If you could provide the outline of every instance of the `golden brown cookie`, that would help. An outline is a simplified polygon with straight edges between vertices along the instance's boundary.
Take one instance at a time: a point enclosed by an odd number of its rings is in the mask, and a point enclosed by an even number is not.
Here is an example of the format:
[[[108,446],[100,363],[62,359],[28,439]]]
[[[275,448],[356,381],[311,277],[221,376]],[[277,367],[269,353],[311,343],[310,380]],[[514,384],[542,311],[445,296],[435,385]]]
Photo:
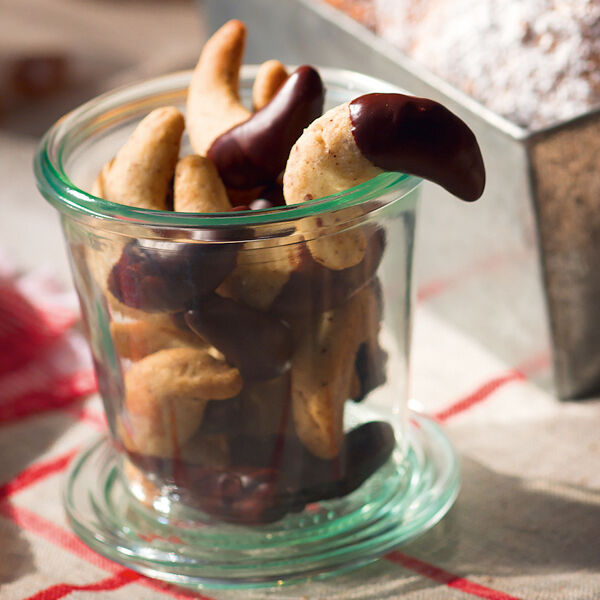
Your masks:
[[[371,287],[365,287],[341,307],[322,313],[312,322],[308,319],[296,325],[296,337],[295,352],[292,359],[292,403],[294,420],[299,438],[308,450],[320,458],[330,459],[338,456],[343,438],[343,425],[344,403],[352,394],[355,371],[354,364],[357,349],[367,335],[367,327],[371,326],[371,316],[374,299]]]
[[[300,264],[302,260],[302,251],[299,242],[299,236],[294,236],[295,243],[289,243],[281,245],[270,245],[255,243],[249,243],[239,250],[237,256],[237,266],[217,290],[221,295],[230,297],[254,308],[265,310],[271,305],[289,279],[290,275]]]
[[[188,91],[187,110],[188,131],[193,149],[196,153],[204,156],[215,138],[232,127],[250,118],[250,113],[241,102],[239,94],[239,72],[245,47],[246,27],[241,21],[231,20],[224,25],[206,42],[192,77]]]
[[[144,358],[132,366],[125,376],[125,412],[121,420],[121,433],[127,449],[149,455],[168,457],[178,456],[184,443],[188,441],[201,424],[207,401],[230,398],[238,394],[242,387],[242,380],[238,370],[212,357],[206,349],[188,348],[173,348],[159,351]]]
[[[103,192],[102,197],[109,201],[134,207],[157,210],[165,210],[169,187],[174,173],[179,151],[181,135],[184,129],[184,117],[175,107],[163,107],[154,110],[140,122],[134,131],[109,165],[103,169],[95,190]]]
[[[255,111],[260,110],[269,103],[281,86],[286,80],[288,76],[285,66],[278,60],[269,60],[262,64],[259,68],[254,82],[252,95],[253,99],[253,107]]]
[[[110,329],[114,346],[121,358],[125,358],[137,361],[149,355],[164,349],[187,347],[205,348],[209,345],[195,333],[178,328],[174,323],[170,314],[146,314],[144,320],[117,322],[111,322]]]
[[[353,139],[348,104],[343,104],[327,112],[308,127],[291,150],[284,175],[284,197],[288,205],[317,199],[344,191],[368,180],[383,172],[368,161],[362,154]],[[366,247],[366,240],[361,228],[347,229],[348,223],[362,215],[361,209],[355,208],[301,220],[298,225],[307,240],[309,250],[316,261],[332,270],[341,270],[356,265],[363,259]]]
[[[224,185],[213,163],[207,158],[197,155],[188,155],[178,161],[175,172],[174,189],[174,211],[179,212],[204,213],[227,212],[232,208]]]

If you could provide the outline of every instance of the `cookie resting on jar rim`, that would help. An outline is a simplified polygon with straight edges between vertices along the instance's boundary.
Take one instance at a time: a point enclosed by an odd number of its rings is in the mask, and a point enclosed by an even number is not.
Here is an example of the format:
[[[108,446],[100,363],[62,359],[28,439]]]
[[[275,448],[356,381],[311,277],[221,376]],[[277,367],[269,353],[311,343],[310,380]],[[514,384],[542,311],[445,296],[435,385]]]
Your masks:
[[[409,353],[413,299],[412,268],[416,211],[421,179],[432,180],[466,202],[476,200],[484,190],[485,173],[479,147],[468,126],[436,101],[408,96],[383,81],[353,72],[304,65],[289,69],[274,59],[260,66],[242,66],[246,29],[240,21],[229,21],[206,43],[195,70],[150,80],[104,94],[62,117],[43,138],[34,163],[40,193],[58,210],[109,429],[74,461],[63,495],[70,524],[81,539],[99,553],[146,575],[195,589],[281,585],[332,575],[370,562],[436,524],[455,501],[460,471],[453,448],[435,421],[408,410]]]

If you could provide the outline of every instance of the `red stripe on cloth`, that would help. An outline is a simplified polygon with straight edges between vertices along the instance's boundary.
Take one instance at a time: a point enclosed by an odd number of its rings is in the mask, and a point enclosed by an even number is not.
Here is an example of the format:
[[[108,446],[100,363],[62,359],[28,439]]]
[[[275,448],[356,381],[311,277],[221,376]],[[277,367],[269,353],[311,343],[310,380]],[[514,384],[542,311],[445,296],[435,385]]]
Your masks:
[[[8,373],[15,370],[35,357],[58,336],[48,327],[44,316],[40,310],[15,287],[13,281],[1,279],[0,284],[0,374]]]
[[[66,453],[54,458],[44,461],[40,461],[26,468],[10,481],[0,486],[0,499],[8,497],[39,481],[44,479],[52,475],[63,471],[68,465],[78,450],[77,448]]]
[[[0,424],[13,422],[41,413],[64,408],[82,397],[96,392],[97,386],[94,370],[83,370],[62,378],[53,384],[51,390],[36,391],[25,394],[0,405]]]
[[[75,591],[91,591],[96,592],[116,590],[142,577],[142,575],[128,569],[124,569],[114,575],[92,584],[81,585],[67,584],[58,584],[45,589],[25,599],[26,600],[58,600],[66,596]]]
[[[467,410],[486,399],[498,389],[511,382],[518,381],[524,381],[531,375],[545,368],[549,365],[549,356],[546,354],[540,354],[522,363],[515,368],[499,376],[492,378],[474,391],[466,396],[453,403],[448,407],[434,414],[433,417],[438,421],[443,422],[456,415]]]
[[[481,402],[498,389],[508,383],[514,381],[525,380],[525,375],[519,371],[513,370],[503,375],[493,378],[468,395],[454,403],[450,406],[434,414],[433,417],[438,421],[443,422]]]
[[[89,548],[74,535],[42,517],[23,507],[14,506],[3,500],[0,504],[0,514],[11,520],[22,528],[35,534],[81,558],[116,575],[123,570],[121,566],[106,559]],[[415,572],[421,575],[474,595],[491,600],[516,600],[511,596],[481,586],[399,552],[395,551],[387,555],[387,559]],[[176,588],[166,583],[141,577],[137,583],[168,595],[179,600],[192,597],[198,600],[214,600],[209,597],[189,591]]]
[[[394,551],[385,556],[386,559],[420,575],[451,588],[456,589],[468,594],[488,600],[520,600],[516,597],[481,585],[408,555],[398,551]]]
[[[60,527],[28,509],[10,504],[6,501],[0,501],[0,514],[13,522],[23,529],[36,535],[82,559],[86,560],[92,564],[114,574],[122,571],[122,566],[103,557],[92,550],[82,542],[72,533]],[[180,589],[163,582],[152,580],[142,576],[137,583],[161,593],[168,595],[178,600],[184,600],[191,597],[197,600],[214,600],[213,598],[189,591]]]
[[[58,526],[54,523],[26,508],[17,506],[5,500],[0,503],[0,514],[12,521],[20,527],[37,535],[98,567],[115,574],[123,568],[119,565],[106,559],[93,551],[81,541],[72,533]]]
[[[50,309],[45,307],[40,310],[48,330],[52,332],[52,335],[57,337],[63,334],[78,322],[79,318],[79,314],[71,309],[55,306]]]
[[[550,366],[550,356],[546,353],[541,353],[517,365],[516,369],[528,377],[546,369]]]
[[[493,255],[484,257],[483,259],[466,266],[461,270],[447,277],[432,280],[421,285],[417,291],[417,298],[420,303],[428,300],[443,293],[448,289],[453,287],[475,276],[486,273],[490,271],[506,265],[517,263],[522,261],[527,254],[526,250],[513,250],[509,252],[503,252]]]
[[[439,279],[441,280],[434,280],[421,285],[417,291],[417,302],[425,302],[430,299],[442,293],[451,285],[450,281]]]
[[[107,426],[107,421],[105,415],[96,411],[93,411],[83,406],[70,406],[65,410],[68,414],[77,420],[88,424],[99,430],[105,430]]]

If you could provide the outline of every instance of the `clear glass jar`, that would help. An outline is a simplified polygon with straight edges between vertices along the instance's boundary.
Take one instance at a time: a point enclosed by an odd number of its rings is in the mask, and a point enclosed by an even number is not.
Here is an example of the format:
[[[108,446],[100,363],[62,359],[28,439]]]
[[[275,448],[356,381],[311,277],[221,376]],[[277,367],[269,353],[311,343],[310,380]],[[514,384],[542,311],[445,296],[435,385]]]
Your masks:
[[[34,165],[41,194],[58,209],[110,430],[110,439],[98,442],[78,460],[67,485],[66,503],[71,522],[81,537],[100,552],[149,574],[187,585],[256,585],[292,580],[369,561],[401,539],[398,533],[416,470],[410,466],[407,403],[412,294],[412,257],[419,178],[392,172],[338,195],[284,208],[213,214],[190,214],[132,208],[100,200],[89,193],[94,178],[144,116],[158,106],[173,105],[184,112],[189,73],[180,73],[121,89],[99,97],[64,117],[45,135]],[[329,270],[312,258],[311,244],[348,235],[361,240],[365,251],[358,264],[340,271]],[[389,85],[355,73],[323,69],[327,108],[372,90],[389,91]],[[457,480],[453,464],[438,498],[424,505],[413,533],[439,518],[455,496]],[[247,67],[241,75],[242,97],[249,99],[255,68]],[[182,155],[190,152],[189,141],[183,136]]]

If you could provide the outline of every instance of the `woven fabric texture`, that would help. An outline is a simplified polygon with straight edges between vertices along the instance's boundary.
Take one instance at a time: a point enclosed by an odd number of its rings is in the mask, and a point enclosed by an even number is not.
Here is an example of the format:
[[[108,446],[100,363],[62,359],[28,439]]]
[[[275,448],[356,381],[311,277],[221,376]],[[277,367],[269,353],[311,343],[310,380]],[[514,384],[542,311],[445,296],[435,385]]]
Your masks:
[[[435,316],[423,301],[417,309],[414,341],[413,386],[416,407],[442,422],[462,461],[462,488],[455,506],[437,526],[421,537],[399,548],[374,564],[338,578],[270,591],[219,592],[195,594],[153,581],[100,557],[76,538],[66,522],[60,496],[64,472],[79,449],[106,429],[101,404],[97,396],[87,348],[77,329],[73,298],[60,293],[47,274],[35,273],[26,277],[4,274],[1,312],[12,310],[12,330],[31,337],[26,361],[0,376],[0,594],[3,599],[113,598],[134,599],[191,596],[219,600],[242,598],[330,599],[387,598],[433,599],[478,597],[497,600],[562,598],[578,600],[599,598],[600,514],[600,407],[598,402],[561,403],[528,381],[528,375],[535,372],[536,378],[548,368],[547,357],[534,357],[525,365],[505,365]],[[46,337],[40,338],[40,328],[26,329],[33,314],[36,322],[44,318]],[[10,332],[3,332],[2,343],[7,343]]]

